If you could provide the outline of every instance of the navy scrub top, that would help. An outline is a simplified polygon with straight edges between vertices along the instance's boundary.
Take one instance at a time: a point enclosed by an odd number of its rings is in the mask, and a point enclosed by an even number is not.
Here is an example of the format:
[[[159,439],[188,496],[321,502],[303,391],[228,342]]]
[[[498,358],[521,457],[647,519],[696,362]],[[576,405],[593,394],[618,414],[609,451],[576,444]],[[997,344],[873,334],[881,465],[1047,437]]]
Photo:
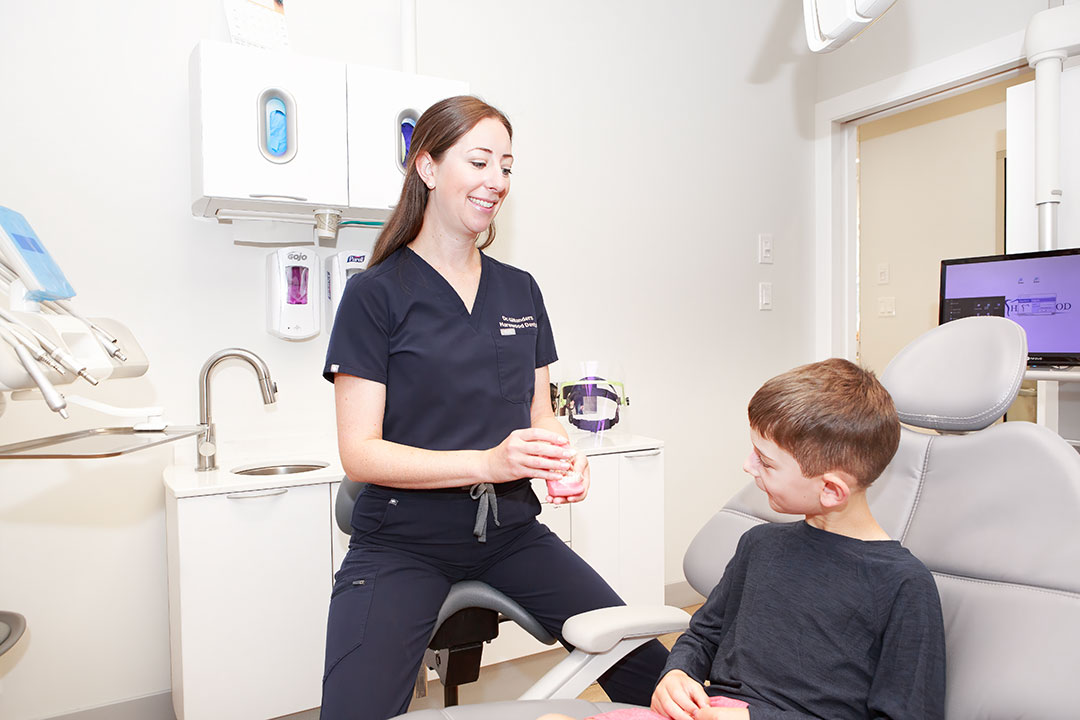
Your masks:
[[[374,268],[349,278],[338,309],[328,347],[323,376],[332,382],[337,372],[379,382],[387,386],[382,437],[388,441],[431,450],[489,449],[501,443],[511,431],[531,426],[531,404],[535,387],[535,370],[557,360],[553,336],[539,288],[530,274],[481,254],[481,278],[471,315],[451,285],[430,265],[409,248],[403,247]]]

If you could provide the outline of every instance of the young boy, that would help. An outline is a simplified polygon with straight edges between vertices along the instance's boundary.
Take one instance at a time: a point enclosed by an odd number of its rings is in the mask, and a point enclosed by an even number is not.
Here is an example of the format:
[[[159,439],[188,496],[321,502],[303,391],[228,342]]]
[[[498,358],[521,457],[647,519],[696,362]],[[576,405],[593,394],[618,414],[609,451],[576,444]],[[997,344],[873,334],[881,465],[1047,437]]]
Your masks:
[[[943,620],[935,583],[927,568],[881,528],[870,512],[865,491],[889,463],[899,443],[900,427],[892,399],[872,374],[845,360],[833,359],[800,367],[767,381],[752,398],[748,408],[753,448],[744,466],[776,512],[805,515],[804,522],[759,524],[744,534],[720,581],[673,648],[651,702],[652,711],[675,720],[839,720],[873,718],[933,720],[944,718],[945,666]],[[748,702],[749,708],[710,707],[710,695]]]

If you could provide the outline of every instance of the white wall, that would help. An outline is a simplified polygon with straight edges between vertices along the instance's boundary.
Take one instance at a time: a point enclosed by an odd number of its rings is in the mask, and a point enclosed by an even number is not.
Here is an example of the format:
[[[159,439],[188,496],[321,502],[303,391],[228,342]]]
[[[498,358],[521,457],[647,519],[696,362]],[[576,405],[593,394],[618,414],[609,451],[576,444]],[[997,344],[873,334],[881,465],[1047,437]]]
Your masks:
[[[419,72],[468,79],[476,92],[505,109],[516,125],[514,190],[502,216],[494,255],[533,271],[545,292],[561,355],[621,361],[634,401],[627,427],[667,441],[667,580],[681,581],[681,556],[692,534],[743,481],[739,468],[746,446],[745,403],[763,379],[810,358],[811,104],[814,98],[813,68],[804,52],[796,4],[779,0],[737,4],[632,2],[509,3],[491,0],[446,3],[427,0],[419,4]],[[231,229],[190,217],[186,61],[198,38],[226,36],[220,3],[70,2],[4,3],[0,35],[1,138],[0,204],[22,211],[68,273],[84,312],[114,317],[130,326],[152,360],[147,376],[83,393],[119,404],[161,404],[178,424],[197,418],[197,371],[210,353],[227,346],[247,347],[265,357],[281,389],[277,407],[263,408],[249,367],[223,366],[214,382],[215,416],[222,439],[333,431],[332,389],[319,377],[326,337],[299,344],[276,340],[263,331],[263,249],[233,244]],[[97,461],[0,461],[0,607],[22,611],[30,621],[29,638],[0,661],[0,717],[39,718],[166,691],[169,687],[162,469],[173,457],[168,449]],[[293,49],[299,53],[398,68],[397,2],[312,1],[288,4]],[[0,443],[112,423],[77,407],[66,424],[35,402],[9,402],[0,420]],[[605,283],[601,298],[570,293],[568,261]],[[756,266],[756,233],[774,233],[776,265]],[[773,281],[775,311],[756,310],[757,282]],[[193,443],[178,448],[183,462],[193,460]],[[342,233],[345,247],[371,241]]]
[[[1048,7],[1048,0],[897,0],[896,4],[878,21],[852,42],[832,53],[820,56],[816,100],[825,100],[894,76],[1011,34],[1024,31],[1033,14]]]

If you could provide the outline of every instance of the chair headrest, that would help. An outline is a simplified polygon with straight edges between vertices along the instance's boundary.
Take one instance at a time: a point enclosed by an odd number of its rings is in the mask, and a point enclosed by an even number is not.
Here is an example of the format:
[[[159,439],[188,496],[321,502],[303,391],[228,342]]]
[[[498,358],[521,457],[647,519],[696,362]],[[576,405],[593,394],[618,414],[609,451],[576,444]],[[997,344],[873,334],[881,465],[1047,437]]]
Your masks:
[[[925,333],[910,343],[897,354],[882,374],[880,380],[893,397],[901,422],[918,427],[954,432],[979,430],[988,426],[1004,414],[1013,402],[1019,390],[1027,366],[1027,345],[1025,331],[1011,320],[999,317],[971,317],[949,322]]]

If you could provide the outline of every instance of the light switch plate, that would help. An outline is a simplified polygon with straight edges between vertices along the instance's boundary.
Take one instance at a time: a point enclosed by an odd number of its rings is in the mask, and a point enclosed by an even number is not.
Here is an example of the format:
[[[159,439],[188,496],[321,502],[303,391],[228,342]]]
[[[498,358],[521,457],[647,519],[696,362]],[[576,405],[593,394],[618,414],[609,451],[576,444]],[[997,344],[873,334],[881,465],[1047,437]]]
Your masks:
[[[758,264],[773,264],[773,236],[769,233],[762,233],[758,235]]]
[[[772,310],[772,282],[759,282],[759,310]]]

